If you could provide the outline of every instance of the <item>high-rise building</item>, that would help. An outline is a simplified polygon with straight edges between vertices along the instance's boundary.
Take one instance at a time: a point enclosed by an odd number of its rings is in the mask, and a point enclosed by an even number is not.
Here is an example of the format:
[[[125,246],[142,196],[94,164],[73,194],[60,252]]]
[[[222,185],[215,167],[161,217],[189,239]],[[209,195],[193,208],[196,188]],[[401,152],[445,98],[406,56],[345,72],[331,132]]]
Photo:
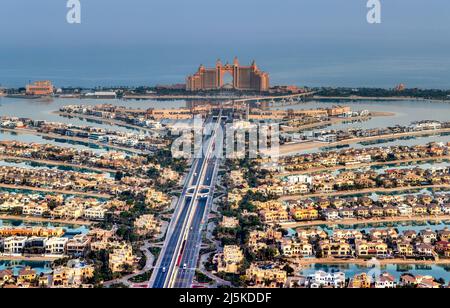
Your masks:
[[[210,90],[227,89],[231,89],[249,91],[268,91],[270,86],[270,81],[269,74],[264,72],[259,69],[255,61],[249,66],[241,66],[237,58],[235,58],[233,64],[225,64],[224,66],[220,60],[216,61],[216,68],[206,68],[205,66],[201,65],[198,71],[193,75],[188,77],[186,87],[188,91]]]
[[[402,83],[400,84],[395,87],[395,91],[398,92],[404,92],[402,91],[406,90],[406,86]]]
[[[37,81],[33,83],[26,86],[26,94],[29,95],[36,95],[38,96],[49,95],[53,94],[54,90],[54,88],[51,82],[49,81]]]

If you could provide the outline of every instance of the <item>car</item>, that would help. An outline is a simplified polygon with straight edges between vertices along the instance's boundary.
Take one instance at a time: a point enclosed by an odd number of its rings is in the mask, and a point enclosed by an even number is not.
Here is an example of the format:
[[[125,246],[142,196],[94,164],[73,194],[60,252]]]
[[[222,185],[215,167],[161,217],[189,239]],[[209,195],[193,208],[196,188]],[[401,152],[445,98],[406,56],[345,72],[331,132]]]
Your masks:
[[[162,270],[164,274],[166,271],[166,267],[163,267]]]
[[[183,269],[186,270],[187,269],[187,265],[186,262],[183,266]]]

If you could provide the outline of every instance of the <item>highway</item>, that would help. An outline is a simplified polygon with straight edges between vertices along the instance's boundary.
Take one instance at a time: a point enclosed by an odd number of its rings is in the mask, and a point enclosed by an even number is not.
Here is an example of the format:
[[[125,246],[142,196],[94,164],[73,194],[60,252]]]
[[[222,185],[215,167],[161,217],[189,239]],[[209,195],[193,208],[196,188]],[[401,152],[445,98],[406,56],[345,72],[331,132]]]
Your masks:
[[[206,218],[212,203],[219,163],[213,152],[216,144],[216,133],[221,126],[220,119],[214,125],[213,133],[204,140],[204,152],[202,157],[194,159],[191,169],[186,179],[184,188],[180,197],[170,225],[168,231],[165,243],[160,255],[150,282],[148,287],[159,288],[187,288],[191,287],[197,264],[202,238],[202,230],[206,222]]]
[[[210,187],[211,193],[206,197],[200,197],[189,233],[186,247],[180,263],[182,266],[186,266],[186,269],[181,268],[178,273],[174,287],[177,288],[189,288],[195,275],[200,248],[202,240],[202,232],[201,232],[206,213],[208,213],[213,199],[212,194],[215,176],[217,175],[215,173],[218,169],[217,160],[211,159],[208,164],[206,175],[201,186]]]

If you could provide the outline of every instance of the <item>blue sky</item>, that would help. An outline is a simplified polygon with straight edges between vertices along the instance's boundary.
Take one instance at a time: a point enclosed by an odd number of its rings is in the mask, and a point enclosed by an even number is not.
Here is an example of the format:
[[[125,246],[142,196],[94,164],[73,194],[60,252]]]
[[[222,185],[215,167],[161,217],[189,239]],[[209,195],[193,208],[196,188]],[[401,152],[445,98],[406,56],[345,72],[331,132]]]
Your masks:
[[[366,21],[366,0],[165,0],[82,0],[82,25],[70,25],[66,23],[66,0],[2,0],[0,12],[0,84],[17,85],[32,79],[48,77],[63,85],[153,84],[160,83],[183,82],[185,75],[193,72],[201,62],[210,66],[218,58],[231,61],[236,54],[246,63],[255,58],[262,68],[270,72],[274,83],[286,83],[312,85],[393,86],[395,82],[405,82],[412,86],[450,88],[450,56],[448,52],[450,45],[450,0],[382,0],[382,25],[369,25]]]

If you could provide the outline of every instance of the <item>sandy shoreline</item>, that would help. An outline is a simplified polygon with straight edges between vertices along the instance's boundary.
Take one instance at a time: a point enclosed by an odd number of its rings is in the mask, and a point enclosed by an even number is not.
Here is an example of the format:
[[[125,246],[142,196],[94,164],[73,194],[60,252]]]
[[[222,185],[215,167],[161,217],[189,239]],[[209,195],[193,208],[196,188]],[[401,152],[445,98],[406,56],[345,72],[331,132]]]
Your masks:
[[[450,154],[445,156],[440,156],[424,158],[416,158],[410,159],[400,160],[385,162],[380,162],[364,163],[356,165],[344,166],[326,167],[316,168],[312,168],[307,170],[297,171],[291,171],[280,174],[277,176],[282,177],[292,175],[310,174],[312,173],[330,171],[348,170],[357,169],[368,167],[378,166],[395,165],[404,164],[408,163],[434,161],[432,162],[443,160],[450,160]]]
[[[95,145],[100,147],[114,149],[114,150],[126,152],[138,154],[146,154],[145,152],[136,149],[123,147],[104,143],[97,142],[93,140],[85,138],[72,137],[49,133],[44,133],[38,132],[34,130],[21,128],[19,129],[12,129],[0,128],[0,132],[2,131],[20,134],[26,134],[49,138],[52,139],[58,139],[78,142],[88,144]]]
[[[0,215],[0,219],[7,220],[18,220],[30,222],[45,222],[62,224],[73,225],[88,226],[92,225],[92,222],[88,221],[73,220],[59,219],[53,219],[38,217],[23,216],[7,215]]]
[[[364,194],[381,193],[381,194],[386,193],[407,191],[411,190],[432,189],[439,189],[441,188],[446,189],[450,189],[450,184],[444,184],[440,185],[416,186],[401,187],[393,188],[374,188],[357,190],[345,191],[339,191],[327,193],[319,193],[300,195],[294,195],[284,196],[279,199],[285,201],[310,198],[321,197],[328,197],[343,196]]]
[[[297,222],[292,222],[279,224],[285,228],[294,228],[309,227],[320,226],[324,225],[329,226],[343,225],[350,226],[362,224],[390,223],[411,222],[424,222],[431,221],[435,222],[444,221],[450,221],[450,215],[441,215],[437,216],[429,216],[407,217],[388,217],[382,218],[360,219],[345,219],[334,221],[319,221]]]
[[[303,266],[308,266],[316,264],[333,265],[333,264],[340,265],[353,265],[366,266],[370,268],[374,267],[374,262],[376,262],[380,265],[441,265],[445,265],[450,264],[450,259],[428,260],[402,259],[378,259],[374,260],[358,259],[352,259],[348,260],[328,258],[312,258],[310,259],[301,259],[294,262],[297,264]]]
[[[414,97],[374,97],[352,96],[345,96],[347,97],[341,96],[328,97],[326,96],[313,96],[312,99],[323,100],[337,100],[358,101],[362,101],[366,100],[371,101],[409,101],[430,102],[450,102],[450,100],[446,100],[430,99]]]
[[[118,171],[111,169],[101,168],[78,165],[70,163],[56,161],[44,160],[26,158],[20,157],[10,156],[0,155],[0,160],[5,160],[18,161],[29,162],[54,166],[64,166],[78,169],[82,169],[103,173],[115,173]]]
[[[104,194],[96,193],[89,193],[72,191],[64,190],[52,189],[36,187],[27,186],[23,186],[6,184],[0,184],[0,188],[15,189],[20,190],[24,190],[40,192],[49,193],[56,193],[68,195],[75,195],[88,197],[99,198],[107,199],[111,199],[112,197],[113,196]]]
[[[0,260],[3,261],[21,261],[40,262],[52,262],[65,257],[63,256],[48,257],[46,256],[34,256],[30,257],[24,256],[17,256],[1,255],[0,253]]]
[[[370,112],[370,115],[350,118],[345,118],[337,117],[333,118],[328,121],[314,123],[303,125],[296,127],[294,127],[288,126],[281,129],[284,132],[299,132],[305,130],[314,128],[319,127],[327,126],[344,122],[349,121],[364,121],[369,120],[374,117],[382,117],[395,116],[395,113],[387,112]]]
[[[138,130],[149,131],[155,131],[149,128],[143,127],[142,127],[126,123],[118,120],[101,118],[82,114],[75,114],[57,111],[54,111],[53,113],[60,116],[64,117],[73,118],[78,118],[82,119],[95,121],[112,125],[119,126],[126,128]]]
[[[398,139],[404,137],[410,137],[432,135],[450,132],[450,128],[444,128],[446,129],[428,130],[412,132],[400,133],[385,135],[375,136],[360,138],[354,138],[332,143],[328,143],[315,141],[303,142],[299,143],[287,144],[280,146],[280,155],[291,155],[301,151],[308,150],[316,149],[322,147],[332,147],[370,141],[376,141],[386,139]]]

